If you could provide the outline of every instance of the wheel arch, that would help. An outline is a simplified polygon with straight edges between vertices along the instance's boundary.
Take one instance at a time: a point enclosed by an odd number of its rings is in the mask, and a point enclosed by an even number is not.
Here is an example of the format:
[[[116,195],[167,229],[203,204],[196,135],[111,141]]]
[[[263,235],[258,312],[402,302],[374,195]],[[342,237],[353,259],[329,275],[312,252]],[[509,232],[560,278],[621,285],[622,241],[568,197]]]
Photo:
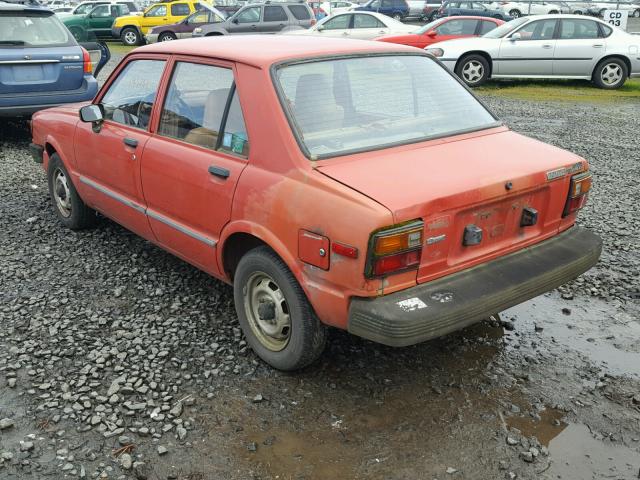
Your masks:
[[[622,54],[609,54],[600,59],[596,64],[593,69],[592,74],[592,79],[594,78],[596,70],[600,64],[604,61],[614,58],[616,58],[623,61],[627,68],[627,72],[628,76],[631,71],[632,66],[631,65],[631,60],[626,56]]]
[[[488,62],[489,68],[489,73],[488,78],[491,78],[493,67],[493,63],[491,55],[488,52],[480,50],[471,50],[473,51],[466,52],[459,57],[453,70],[456,71],[463,59],[464,59],[470,55],[479,55],[483,57]]]

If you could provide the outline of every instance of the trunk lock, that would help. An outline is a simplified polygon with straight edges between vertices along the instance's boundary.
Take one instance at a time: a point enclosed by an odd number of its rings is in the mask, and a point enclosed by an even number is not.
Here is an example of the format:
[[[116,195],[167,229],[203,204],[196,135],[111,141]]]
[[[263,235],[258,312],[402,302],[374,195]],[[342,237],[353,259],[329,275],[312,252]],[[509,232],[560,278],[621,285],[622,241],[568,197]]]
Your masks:
[[[531,207],[525,207],[522,212],[522,218],[521,216],[520,226],[523,227],[532,226],[536,224],[538,219],[538,211]]]
[[[476,245],[481,243],[483,234],[482,229],[476,225],[470,224],[465,227],[463,238],[463,246],[469,246]]]

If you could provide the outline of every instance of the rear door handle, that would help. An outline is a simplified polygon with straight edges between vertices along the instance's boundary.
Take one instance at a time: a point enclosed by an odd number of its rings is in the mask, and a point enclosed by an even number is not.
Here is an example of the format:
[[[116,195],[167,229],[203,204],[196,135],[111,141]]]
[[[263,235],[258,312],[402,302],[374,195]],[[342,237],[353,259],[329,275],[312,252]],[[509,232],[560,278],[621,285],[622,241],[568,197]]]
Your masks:
[[[124,138],[123,140],[124,144],[130,147],[135,148],[138,146],[138,142],[136,139],[128,138]]]
[[[230,175],[230,171],[227,169],[221,167],[215,166],[214,167],[213,165],[208,167],[208,172],[212,175],[223,179],[227,179]]]

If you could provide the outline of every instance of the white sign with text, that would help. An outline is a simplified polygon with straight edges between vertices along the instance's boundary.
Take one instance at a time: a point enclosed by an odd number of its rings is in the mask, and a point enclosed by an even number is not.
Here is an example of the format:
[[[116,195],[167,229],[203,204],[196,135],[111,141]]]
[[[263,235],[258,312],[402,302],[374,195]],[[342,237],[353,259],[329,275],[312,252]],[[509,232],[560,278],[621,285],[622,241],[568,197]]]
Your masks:
[[[606,10],[603,17],[606,22],[625,31],[627,27],[628,12],[623,10]]]

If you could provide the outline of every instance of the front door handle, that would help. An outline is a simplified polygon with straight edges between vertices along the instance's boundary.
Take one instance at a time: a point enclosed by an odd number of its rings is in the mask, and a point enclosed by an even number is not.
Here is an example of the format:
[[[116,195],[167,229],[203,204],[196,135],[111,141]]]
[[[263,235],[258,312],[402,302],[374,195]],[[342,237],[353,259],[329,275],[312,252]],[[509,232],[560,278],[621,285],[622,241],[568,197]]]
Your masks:
[[[593,44],[592,46],[595,48],[601,48],[605,45],[601,44]]]
[[[136,139],[128,138],[124,138],[123,141],[124,144],[130,147],[135,148],[138,146],[138,142]]]
[[[227,179],[230,175],[230,171],[227,169],[221,167],[215,166],[214,167],[213,165],[208,167],[208,172],[212,175],[223,179]]]
[[[542,45],[542,48],[547,49],[553,48],[552,47],[552,45],[550,44],[546,44]]]

